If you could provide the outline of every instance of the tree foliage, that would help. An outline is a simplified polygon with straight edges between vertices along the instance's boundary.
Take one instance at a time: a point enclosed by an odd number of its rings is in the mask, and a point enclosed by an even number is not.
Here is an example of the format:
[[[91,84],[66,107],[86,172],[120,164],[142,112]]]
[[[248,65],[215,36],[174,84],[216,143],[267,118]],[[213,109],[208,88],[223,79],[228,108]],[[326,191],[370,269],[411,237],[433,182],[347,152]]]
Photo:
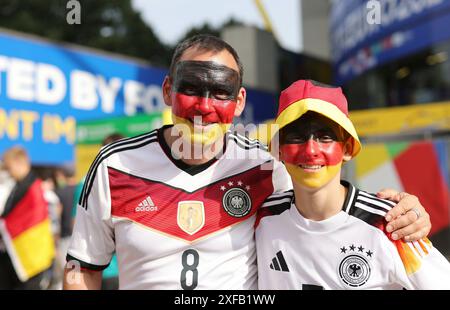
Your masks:
[[[37,0],[29,1],[7,0],[0,0],[0,27],[38,35],[52,40],[68,42],[140,58],[158,66],[169,67],[174,46],[168,46],[162,43],[149,25],[144,22],[139,12],[135,11],[131,4],[131,0],[79,0],[81,7],[81,23],[71,25],[67,23],[66,17],[70,10],[66,7],[69,0]],[[233,19],[231,19],[220,27],[215,28],[206,23],[202,26],[189,30],[181,40],[197,34],[204,33],[220,36],[222,27],[242,24]]]
[[[66,20],[66,15],[70,10],[66,8],[68,0],[36,0],[30,1],[0,0],[0,27],[8,28],[49,38],[53,40],[69,42],[141,58],[159,66],[167,66],[170,60],[170,47],[163,44],[148,25],[144,22],[140,14],[132,8],[130,0],[109,0],[81,1],[81,24],[69,25]]]

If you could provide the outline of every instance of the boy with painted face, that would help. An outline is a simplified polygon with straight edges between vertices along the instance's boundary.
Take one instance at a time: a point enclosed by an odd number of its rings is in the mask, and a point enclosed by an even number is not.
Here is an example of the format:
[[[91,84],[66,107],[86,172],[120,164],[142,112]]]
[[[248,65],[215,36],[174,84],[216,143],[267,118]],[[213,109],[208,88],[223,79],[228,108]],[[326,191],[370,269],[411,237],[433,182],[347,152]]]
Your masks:
[[[348,116],[347,102],[340,88],[335,88],[312,81],[301,80],[294,83],[281,94],[279,112],[275,123],[279,125],[279,158],[284,162],[293,182],[293,194],[291,199],[280,199],[275,195],[267,199],[266,207],[261,210],[256,233],[259,285],[261,289],[450,289],[450,264],[432,245],[426,237],[414,242],[394,241],[385,229],[384,215],[393,207],[393,203],[365,192],[340,179],[342,164],[358,154],[362,147],[355,129]],[[272,140],[272,148],[276,149],[277,141]]]
[[[320,114],[312,112],[306,112],[302,117],[285,127],[281,134],[281,144],[280,151],[281,159],[285,164],[288,171],[291,176],[297,183],[309,188],[319,188],[328,183],[340,173],[344,156],[344,151],[352,147],[350,138],[345,144],[347,135],[338,125]]]

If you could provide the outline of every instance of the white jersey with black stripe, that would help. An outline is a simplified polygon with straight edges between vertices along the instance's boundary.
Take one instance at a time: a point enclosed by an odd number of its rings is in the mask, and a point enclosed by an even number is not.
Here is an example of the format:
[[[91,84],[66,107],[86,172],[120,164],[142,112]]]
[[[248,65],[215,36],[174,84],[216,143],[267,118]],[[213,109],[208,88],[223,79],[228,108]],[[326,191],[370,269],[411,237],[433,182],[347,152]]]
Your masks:
[[[68,251],[68,259],[78,261],[84,269],[103,270],[110,262],[113,252],[117,253],[119,269],[119,281],[121,289],[255,289],[257,284],[256,255],[254,236],[254,225],[257,211],[266,198],[274,193],[286,191],[292,185],[283,165],[275,161],[260,143],[232,133],[226,134],[226,146],[221,156],[203,165],[190,166],[174,158],[163,137],[164,127],[145,135],[118,141],[103,148],[92,165],[86,180],[77,214],[71,245]]]
[[[450,289],[450,264],[432,245],[427,238],[414,242],[393,241],[385,230],[384,215],[394,206],[392,202],[380,199],[373,195],[357,189],[343,180],[342,184],[348,188],[348,193],[341,212],[323,221],[312,221],[303,217],[296,209],[292,191],[287,192],[285,196],[280,195],[269,197],[259,212],[256,234],[259,284],[259,289],[433,289]]]

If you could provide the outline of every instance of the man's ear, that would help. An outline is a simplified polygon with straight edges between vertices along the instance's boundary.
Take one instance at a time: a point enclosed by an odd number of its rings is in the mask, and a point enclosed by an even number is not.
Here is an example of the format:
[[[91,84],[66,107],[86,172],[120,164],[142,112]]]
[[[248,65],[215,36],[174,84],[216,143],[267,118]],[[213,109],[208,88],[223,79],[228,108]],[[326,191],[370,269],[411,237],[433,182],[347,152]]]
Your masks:
[[[352,139],[351,137],[347,139],[344,145],[343,152],[344,150],[343,161],[345,162],[349,161],[352,159],[353,149],[353,137]]]
[[[239,116],[241,115],[245,107],[246,99],[246,91],[244,87],[241,87],[238,94],[237,99],[237,104],[235,110],[234,116],[238,117]]]
[[[163,97],[164,101],[166,105],[171,106],[172,104],[171,99],[172,89],[172,85],[171,78],[168,76],[166,76],[164,80],[162,85]]]

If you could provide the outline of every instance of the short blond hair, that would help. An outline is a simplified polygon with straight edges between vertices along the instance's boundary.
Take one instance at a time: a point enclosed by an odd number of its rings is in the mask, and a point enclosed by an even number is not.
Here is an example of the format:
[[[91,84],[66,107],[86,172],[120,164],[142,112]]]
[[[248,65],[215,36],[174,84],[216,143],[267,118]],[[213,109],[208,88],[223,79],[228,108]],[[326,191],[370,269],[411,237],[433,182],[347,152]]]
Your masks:
[[[23,147],[19,146],[13,146],[5,151],[3,155],[3,161],[5,161],[8,159],[15,159],[15,160],[19,159],[29,162],[29,157],[27,152]]]

